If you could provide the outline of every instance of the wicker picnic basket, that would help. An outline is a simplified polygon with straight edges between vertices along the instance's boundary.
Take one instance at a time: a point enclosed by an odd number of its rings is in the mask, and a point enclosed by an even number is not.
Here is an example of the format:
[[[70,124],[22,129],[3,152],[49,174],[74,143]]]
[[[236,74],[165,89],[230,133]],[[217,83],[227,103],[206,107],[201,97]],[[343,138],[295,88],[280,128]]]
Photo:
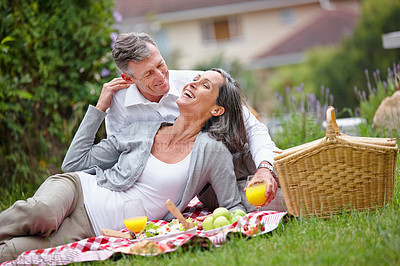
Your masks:
[[[354,137],[340,133],[336,120],[333,106],[327,110],[327,124],[326,137],[321,139],[285,150],[280,154],[276,156],[274,164],[289,213],[296,216],[314,215],[324,218],[344,210],[362,210],[374,208],[383,205],[391,200],[393,195],[398,147],[395,139],[389,138]]]

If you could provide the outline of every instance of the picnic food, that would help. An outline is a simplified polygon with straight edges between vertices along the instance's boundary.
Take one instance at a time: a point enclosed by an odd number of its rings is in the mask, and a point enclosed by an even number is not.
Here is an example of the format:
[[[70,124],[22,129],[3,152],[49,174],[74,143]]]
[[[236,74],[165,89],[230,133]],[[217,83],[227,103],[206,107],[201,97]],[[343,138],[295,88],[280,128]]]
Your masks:
[[[242,217],[246,215],[246,214],[243,210],[239,209],[236,209],[231,212],[231,216],[240,216]]]
[[[267,199],[265,196],[266,187],[266,183],[260,183],[256,184],[246,188],[246,197],[249,203],[255,206],[261,206],[265,203]]]
[[[216,228],[222,227],[230,224],[229,220],[224,216],[218,216],[220,217],[215,218],[213,222],[213,227]]]
[[[208,230],[212,230],[214,228],[213,225],[214,218],[211,216],[210,216],[205,219],[204,220],[202,224],[203,230],[208,231]]]
[[[234,210],[230,213],[229,214],[229,210],[223,207],[220,207],[214,210],[212,215],[205,218],[202,224],[203,230],[207,231],[229,225],[237,221],[241,218],[246,215],[246,213],[240,209]]]
[[[169,234],[188,230],[183,227],[183,225],[177,220],[179,219],[173,219],[171,222],[161,226],[158,225],[153,222],[149,222],[144,228],[142,232],[138,234],[138,238],[141,239],[152,237],[156,236]],[[193,222],[193,219],[189,217],[189,218],[185,219],[189,222]],[[194,221],[194,222],[197,227],[197,221]]]
[[[230,215],[229,210],[223,207],[218,207],[220,208],[216,208],[213,212],[213,215],[214,219],[221,216],[225,216],[228,220],[230,217]]]
[[[158,254],[162,253],[162,248],[156,243],[150,240],[144,240],[137,242],[129,247],[129,252],[139,254]]]

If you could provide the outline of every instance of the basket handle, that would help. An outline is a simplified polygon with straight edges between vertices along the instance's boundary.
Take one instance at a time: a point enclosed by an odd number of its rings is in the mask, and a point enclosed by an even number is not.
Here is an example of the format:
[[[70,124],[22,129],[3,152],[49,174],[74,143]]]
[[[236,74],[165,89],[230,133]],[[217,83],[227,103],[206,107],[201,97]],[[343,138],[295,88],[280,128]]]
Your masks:
[[[334,108],[333,106],[329,106],[326,112],[327,123],[326,136],[327,138],[331,140],[335,139],[337,134],[340,134],[340,131],[336,121],[335,113]]]

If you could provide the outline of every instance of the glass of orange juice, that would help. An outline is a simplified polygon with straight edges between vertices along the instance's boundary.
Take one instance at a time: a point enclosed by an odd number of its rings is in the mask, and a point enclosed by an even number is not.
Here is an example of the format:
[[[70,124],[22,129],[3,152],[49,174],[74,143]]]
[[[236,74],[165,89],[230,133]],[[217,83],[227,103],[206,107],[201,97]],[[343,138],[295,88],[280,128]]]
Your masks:
[[[249,203],[257,207],[260,207],[266,202],[267,198],[265,195],[266,189],[266,183],[256,183],[246,188],[246,197]],[[255,175],[249,175],[247,179],[247,184],[249,183],[254,176]]]
[[[139,198],[135,199],[133,199],[125,201],[123,207],[123,209],[124,223],[127,229],[134,235],[131,235],[136,237],[137,233],[138,234],[143,230],[146,225],[147,221],[147,217],[143,206],[142,200]]]

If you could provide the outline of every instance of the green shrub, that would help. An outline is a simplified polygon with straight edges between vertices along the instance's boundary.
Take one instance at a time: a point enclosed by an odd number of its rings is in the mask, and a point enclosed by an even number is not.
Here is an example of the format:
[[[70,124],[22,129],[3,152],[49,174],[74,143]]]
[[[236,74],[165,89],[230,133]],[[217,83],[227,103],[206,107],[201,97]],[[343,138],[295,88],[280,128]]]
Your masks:
[[[16,183],[21,181],[38,182],[50,173],[58,172],[65,151],[88,104],[96,102],[105,75],[114,69],[110,53],[112,40],[109,38],[115,24],[112,13],[114,0],[100,0],[96,1],[86,0],[62,1],[32,0],[22,1],[11,0],[0,2],[0,159],[2,188],[14,187]]]

